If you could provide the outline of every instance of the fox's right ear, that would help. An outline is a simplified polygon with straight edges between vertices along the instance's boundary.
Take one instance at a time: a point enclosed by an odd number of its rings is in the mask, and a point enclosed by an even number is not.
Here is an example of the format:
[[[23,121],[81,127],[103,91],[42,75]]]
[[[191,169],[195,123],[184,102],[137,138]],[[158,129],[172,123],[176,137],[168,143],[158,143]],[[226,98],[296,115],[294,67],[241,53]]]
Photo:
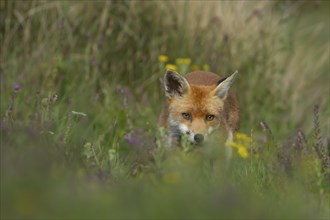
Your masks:
[[[174,98],[174,97],[181,96],[187,92],[188,92],[189,88],[189,84],[186,79],[176,72],[171,70],[167,70],[165,75],[164,82],[166,96]]]
[[[228,77],[226,78],[222,81],[220,83],[215,89],[215,94],[221,99],[226,99],[229,90],[237,75],[238,71],[236,70],[235,72]]]

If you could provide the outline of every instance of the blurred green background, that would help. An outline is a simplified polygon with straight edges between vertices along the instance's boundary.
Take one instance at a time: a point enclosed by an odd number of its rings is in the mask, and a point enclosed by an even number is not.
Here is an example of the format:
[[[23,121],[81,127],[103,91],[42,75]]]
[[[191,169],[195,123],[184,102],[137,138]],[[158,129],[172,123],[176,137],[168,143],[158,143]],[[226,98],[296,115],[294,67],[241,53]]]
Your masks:
[[[155,218],[217,219],[221,218],[262,219],[266,218],[329,219],[330,148],[329,141],[330,108],[329,103],[329,1],[77,1],[7,1],[0,2],[1,56],[0,68],[1,98],[1,218],[66,218],[108,219]],[[233,86],[241,109],[241,132],[252,139],[249,143],[239,140],[249,151],[249,158],[241,158],[236,152],[229,168],[223,162],[223,141],[214,141],[201,148],[192,149],[188,146],[168,152],[163,145],[164,133],[158,130],[157,119],[165,100],[161,82],[167,65],[174,65],[181,74],[198,69],[212,71],[224,77],[238,69],[239,75]],[[161,54],[169,59],[161,59]]]

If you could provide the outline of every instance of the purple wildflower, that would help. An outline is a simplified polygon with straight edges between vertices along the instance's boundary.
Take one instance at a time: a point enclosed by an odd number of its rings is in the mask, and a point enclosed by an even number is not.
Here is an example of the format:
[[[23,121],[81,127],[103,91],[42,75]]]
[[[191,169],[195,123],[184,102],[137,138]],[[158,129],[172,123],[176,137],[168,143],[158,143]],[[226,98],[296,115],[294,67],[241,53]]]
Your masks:
[[[259,142],[263,142],[263,143],[267,142],[267,136],[263,135],[261,135],[257,137],[257,139]]]
[[[17,92],[21,89],[21,85],[17,84],[14,84],[13,88],[15,92]]]
[[[152,138],[141,128],[137,128],[133,130],[125,135],[125,137],[124,137],[128,144],[136,148],[151,147],[153,142]]]
[[[137,128],[130,132],[125,135],[125,139],[129,145],[136,147],[142,147],[144,143],[144,138],[145,134],[143,130],[141,128]]]

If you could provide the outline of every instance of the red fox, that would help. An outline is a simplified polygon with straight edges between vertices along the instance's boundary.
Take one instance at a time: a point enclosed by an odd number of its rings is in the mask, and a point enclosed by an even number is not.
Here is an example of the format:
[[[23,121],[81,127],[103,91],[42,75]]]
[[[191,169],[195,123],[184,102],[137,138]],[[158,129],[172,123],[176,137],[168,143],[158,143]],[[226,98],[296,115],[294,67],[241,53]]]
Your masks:
[[[210,72],[198,71],[189,73],[184,77],[172,70],[167,70],[164,79],[164,84],[167,101],[165,108],[162,110],[159,121],[159,126],[167,129],[170,144],[178,143],[183,135],[187,136],[188,141],[194,144],[199,144],[206,140],[210,134],[222,127],[227,131],[227,141],[232,141],[234,132],[239,128],[239,107],[236,98],[233,93],[229,90],[237,75],[237,71],[228,77],[222,78],[215,74]],[[231,149],[229,153],[231,156]]]

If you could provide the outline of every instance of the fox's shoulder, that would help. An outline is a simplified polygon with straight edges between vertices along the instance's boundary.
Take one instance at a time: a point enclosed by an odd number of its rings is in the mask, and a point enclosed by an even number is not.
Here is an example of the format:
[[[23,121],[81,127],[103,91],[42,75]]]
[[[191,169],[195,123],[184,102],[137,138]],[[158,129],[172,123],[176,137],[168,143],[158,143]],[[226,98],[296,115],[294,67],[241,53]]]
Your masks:
[[[216,85],[220,83],[224,78],[219,76],[216,74],[211,72],[201,71],[193,71],[195,72],[191,72],[185,75],[185,77],[189,84],[194,85],[202,85],[207,86]]]

